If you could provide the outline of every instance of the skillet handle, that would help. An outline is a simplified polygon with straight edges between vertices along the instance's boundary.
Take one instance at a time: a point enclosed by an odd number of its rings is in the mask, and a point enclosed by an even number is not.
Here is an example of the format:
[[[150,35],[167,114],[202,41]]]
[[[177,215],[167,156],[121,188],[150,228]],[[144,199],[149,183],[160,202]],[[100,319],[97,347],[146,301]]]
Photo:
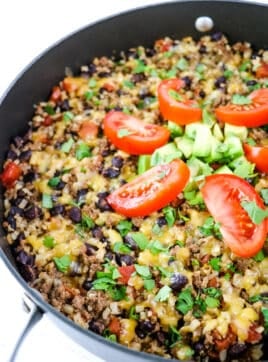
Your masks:
[[[29,317],[27,322],[22,331],[15,345],[11,356],[9,360],[9,362],[15,362],[20,348],[21,346],[28,334],[31,330],[42,318],[44,314],[44,312],[38,307],[25,295],[24,295],[23,299],[24,309],[29,313]]]

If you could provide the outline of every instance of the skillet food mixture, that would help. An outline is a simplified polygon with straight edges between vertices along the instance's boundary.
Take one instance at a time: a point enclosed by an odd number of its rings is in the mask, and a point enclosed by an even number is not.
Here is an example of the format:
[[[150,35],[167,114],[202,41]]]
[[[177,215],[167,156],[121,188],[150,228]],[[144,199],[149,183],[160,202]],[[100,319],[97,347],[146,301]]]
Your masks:
[[[229,44],[225,36],[216,33],[196,41],[189,37],[179,40],[165,38],[156,41],[153,48],[138,47],[121,53],[117,58],[96,57],[90,65],[81,66],[81,75],[73,76],[68,69],[66,77],[52,89],[49,100],[38,104],[26,136],[13,138],[1,178],[5,191],[5,217],[4,226],[21,274],[51,305],[81,326],[114,341],[134,349],[181,360],[212,361],[257,361],[261,359],[261,341],[268,328],[268,251],[267,238],[268,170],[268,51],[254,51],[248,43]]]

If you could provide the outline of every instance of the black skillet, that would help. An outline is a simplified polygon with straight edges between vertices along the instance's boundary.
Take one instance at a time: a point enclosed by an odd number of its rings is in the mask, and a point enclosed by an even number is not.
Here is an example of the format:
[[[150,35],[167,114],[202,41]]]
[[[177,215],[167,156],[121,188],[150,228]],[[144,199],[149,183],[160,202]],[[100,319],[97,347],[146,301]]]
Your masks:
[[[27,123],[33,114],[33,105],[48,97],[50,89],[64,77],[64,71],[66,66],[70,67],[74,72],[78,71],[80,65],[87,64],[94,56],[109,55],[140,45],[151,46],[155,40],[165,36],[179,38],[190,35],[197,39],[201,35],[195,28],[196,19],[205,16],[209,17],[214,21],[214,26],[208,34],[216,31],[220,31],[226,34],[231,42],[240,41],[247,41],[251,43],[257,48],[268,48],[268,5],[235,1],[200,1],[196,0],[166,3],[132,11],[110,18],[89,26],[70,36],[47,51],[26,69],[11,86],[1,101],[0,108],[0,121],[2,125],[0,135],[0,164],[2,164],[11,138],[24,132],[27,128]],[[26,332],[44,313],[68,335],[87,349],[101,358],[109,362],[127,362],[164,361],[163,358],[131,350],[121,345],[110,342],[90,331],[85,330],[76,325],[45,302],[38,293],[29,287],[18,272],[6,241],[4,232],[1,228],[0,255],[10,271],[36,306],[33,311]],[[1,198],[0,203],[0,218],[3,218],[3,203]],[[268,349],[266,344],[264,360],[268,361]],[[16,360],[14,354],[10,361]]]

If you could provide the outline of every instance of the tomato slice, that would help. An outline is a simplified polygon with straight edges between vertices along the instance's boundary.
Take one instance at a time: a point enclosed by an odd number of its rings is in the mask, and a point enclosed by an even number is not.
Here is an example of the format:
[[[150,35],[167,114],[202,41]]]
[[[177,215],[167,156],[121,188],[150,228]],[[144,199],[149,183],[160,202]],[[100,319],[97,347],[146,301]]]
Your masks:
[[[96,137],[98,133],[98,126],[94,123],[90,121],[86,121],[84,122],[83,122],[80,129],[78,133],[81,139],[82,139],[85,141],[92,139]]]
[[[4,187],[9,188],[13,186],[16,180],[17,181],[18,180],[22,172],[21,168],[15,163],[13,162],[9,162],[5,167],[2,174],[0,175],[1,181]]]
[[[127,284],[129,280],[131,275],[135,270],[135,269],[134,265],[126,265],[119,267],[118,270],[121,275],[122,276],[118,278],[118,281],[124,284]]]
[[[182,191],[189,179],[190,172],[186,164],[180,160],[174,160],[170,163],[156,166],[147,171],[132,181],[110,194],[107,199],[108,202],[115,211],[128,217],[145,216],[162,208],[175,199],[180,192]]]
[[[176,93],[184,86],[184,82],[180,79],[168,79],[161,82],[158,88],[158,96],[160,112],[164,119],[172,121],[180,125],[185,125],[194,122],[200,121],[202,118],[202,112],[198,105],[196,101],[190,100],[185,97],[178,94],[176,98]],[[172,91],[175,92],[175,97],[172,96]]]
[[[106,116],[103,123],[105,135],[110,141],[113,144],[119,149],[133,155],[150,154],[157,148],[163,145],[168,141],[170,134],[166,128],[158,125],[146,123],[134,117],[119,111],[110,111]]]
[[[241,201],[254,201],[261,208],[265,208],[262,200],[253,187],[244,180],[234,175],[220,174],[206,177],[205,183],[201,191],[206,205],[209,211],[216,221],[220,223],[220,230],[223,236],[223,240],[234,253],[241,257],[251,257],[257,254],[263,247],[266,237],[266,222],[264,221],[259,225],[254,224],[245,210],[241,207]]]
[[[256,72],[256,76],[259,80],[259,78],[264,78],[268,77],[268,64],[263,62],[257,69]]]
[[[244,144],[244,149],[246,157],[249,161],[255,164],[257,169],[262,172],[267,173],[268,173],[268,147],[263,146],[252,146],[248,144]]]
[[[260,89],[253,92],[249,95],[251,102],[250,104],[243,105],[229,104],[225,106],[221,106],[215,109],[215,113],[218,120],[235,125],[239,126],[254,127],[258,127],[264,125],[268,123],[268,89]]]

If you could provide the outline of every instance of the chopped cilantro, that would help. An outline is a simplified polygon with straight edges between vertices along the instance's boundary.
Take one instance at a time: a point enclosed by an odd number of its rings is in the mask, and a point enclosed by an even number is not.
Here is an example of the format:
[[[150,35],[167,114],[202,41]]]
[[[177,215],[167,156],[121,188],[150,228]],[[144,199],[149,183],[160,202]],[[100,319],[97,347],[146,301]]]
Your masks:
[[[149,244],[149,240],[148,239],[143,233],[139,232],[134,232],[136,233],[130,233],[131,238],[135,241],[138,246],[140,250],[145,250],[148,244]]]
[[[171,227],[173,226],[176,220],[176,212],[174,208],[170,206],[168,206],[163,209],[163,213],[167,222],[168,226]]]
[[[147,245],[147,247],[153,255],[156,255],[160,253],[161,252],[166,252],[168,251],[168,247],[164,247],[161,243],[160,241],[156,240],[151,242]]]
[[[213,297],[207,296],[205,299],[205,304],[206,304],[208,308],[215,308],[219,307],[220,303],[221,302],[217,299]]]
[[[88,83],[88,86],[91,88],[95,88],[97,84],[97,81],[93,78],[91,78]]]
[[[44,107],[44,111],[49,115],[54,115],[55,114],[55,110],[54,109],[51,105],[47,105]]]
[[[264,188],[263,190],[262,188],[260,192],[266,206],[267,204],[268,206],[268,188]]]
[[[254,223],[258,225],[262,223],[262,221],[268,217],[268,210],[264,210],[259,207],[256,203],[255,201],[247,202],[249,201],[243,201],[242,200],[241,205],[245,210],[248,214],[253,223]]]
[[[80,161],[83,159],[91,156],[91,151],[89,147],[86,143],[82,142],[82,144],[81,142],[76,150],[76,151],[75,155],[77,160]]]
[[[202,75],[204,73],[205,69],[205,65],[200,63],[200,64],[197,65],[195,69],[196,72],[200,75]]]
[[[60,182],[60,177],[55,177],[51,178],[48,182],[48,186],[52,187],[53,188],[57,186]]]
[[[170,293],[172,289],[168,286],[166,285],[162,287],[158,292],[154,299],[156,301],[162,302],[166,301],[169,297]]]
[[[260,262],[264,260],[265,259],[265,255],[263,251],[264,250],[260,250],[253,258],[256,262]]]
[[[113,251],[116,253],[128,254],[132,251],[131,250],[127,245],[122,242],[116,242],[113,246]]]
[[[180,340],[181,342],[182,337],[179,331],[173,326],[169,326],[169,334],[170,346],[171,348],[175,346]]]
[[[43,245],[47,247],[48,248],[53,248],[55,245],[55,241],[53,237],[48,235],[44,237],[43,240]]]
[[[204,287],[203,292],[206,294],[211,297],[216,298],[220,298],[222,294],[221,290],[217,288],[211,287],[207,287],[209,288],[205,288]]]
[[[186,70],[189,64],[187,60],[184,58],[180,58],[177,63],[176,66],[179,70],[183,71]]]
[[[88,90],[84,95],[86,100],[88,101],[92,99],[94,97],[95,93],[93,90]]]
[[[184,247],[185,245],[185,243],[184,242],[180,240],[176,240],[176,245],[181,246],[179,247]]]
[[[155,285],[155,281],[152,279],[145,279],[144,282],[144,288],[148,291],[152,291],[150,290],[154,289]]]
[[[85,214],[82,215],[82,220],[81,225],[86,229],[91,229],[93,228],[95,224],[92,218]]]
[[[131,319],[138,320],[139,318],[138,314],[136,312],[134,304],[133,307],[132,305],[129,311],[129,318]]]
[[[142,60],[138,59],[137,61],[136,59],[136,65],[133,70],[133,73],[136,74],[140,73],[144,73],[146,69],[146,66]]]
[[[168,79],[176,77],[177,71],[175,68],[171,68],[173,69],[168,70],[165,75],[165,78]]]
[[[243,62],[239,68],[239,71],[242,72],[248,70],[248,68],[249,68],[251,64],[250,60],[247,60]]]
[[[156,223],[155,223],[152,228],[152,232],[157,235],[161,233],[161,227]]]
[[[246,143],[252,146],[255,146],[256,145],[256,141],[255,143],[254,139],[249,137],[249,138],[246,139]]]
[[[64,113],[63,118],[64,122],[68,122],[72,120],[74,118],[74,114],[72,112],[68,111]]]
[[[230,273],[226,273],[224,276],[224,279],[228,281],[229,280],[231,279],[231,274]]]
[[[268,332],[268,308],[262,308],[261,312],[262,312],[264,320],[264,324],[265,334],[267,334]]]
[[[69,267],[71,263],[71,259],[70,259],[69,255],[64,255],[64,256],[57,258],[59,257],[54,257],[53,260],[54,261],[56,266],[58,270],[64,273],[66,273],[67,272]]]
[[[179,293],[176,305],[176,309],[180,311],[181,313],[185,315],[186,314],[193,308],[194,304],[194,300],[191,294],[191,290],[190,288],[186,288],[180,293]]]
[[[166,269],[163,267],[159,266],[156,268],[160,271],[161,275],[161,276],[166,277],[171,277],[172,273],[170,272]]]
[[[214,219],[212,217],[208,217],[203,225],[204,226],[199,227],[200,232],[205,236],[209,236],[212,235],[220,239],[222,238],[220,231],[219,227],[220,229],[219,223],[216,223]]]
[[[126,236],[131,230],[133,225],[132,226],[132,222],[127,220],[122,220],[117,224],[116,228],[119,232],[122,237]]]
[[[53,207],[53,203],[51,195],[45,194],[45,192],[42,196],[42,207],[44,208],[51,209]]]
[[[61,151],[65,153],[69,153],[74,143],[74,140],[71,138],[69,138],[69,140],[62,144],[61,147]]]
[[[231,78],[233,75],[233,71],[227,69],[227,70],[224,71],[223,76],[227,79]]]
[[[258,295],[255,295],[249,298],[249,302],[252,303],[259,302],[257,301],[262,301],[266,303],[268,302],[268,296],[264,295],[256,294]]]
[[[209,261],[209,265],[213,268],[212,269],[216,271],[220,271],[221,267],[220,265],[221,261],[222,260],[218,257],[213,257],[215,258],[211,258]]]
[[[114,301],[118,301],[122,300],[126,298],[126,286],[116,286],[118,287],[108,289],[108,291]]]
[[[242,95],[236,94],[232,96],[232,101],[231,99],[232,104],[239,105],[247,105],[251,104],[251,99],[249,97]]]
[[[128,87],[126,88],[133,89],[135,86],[136,85],[132,82],[128,80],[124,80],[123,82],[123,86]]]
[[[195,266],[198,267],[200,266],[200,264],[198,260],[194,258],[192,258],[191,261],[192,266],[195,267]]]
[[[151,278],[152,275],[151,274],[149,267],[147,266],[136,264],[135,265],[135,269],[138,274],[142,277],[145,278]]]

